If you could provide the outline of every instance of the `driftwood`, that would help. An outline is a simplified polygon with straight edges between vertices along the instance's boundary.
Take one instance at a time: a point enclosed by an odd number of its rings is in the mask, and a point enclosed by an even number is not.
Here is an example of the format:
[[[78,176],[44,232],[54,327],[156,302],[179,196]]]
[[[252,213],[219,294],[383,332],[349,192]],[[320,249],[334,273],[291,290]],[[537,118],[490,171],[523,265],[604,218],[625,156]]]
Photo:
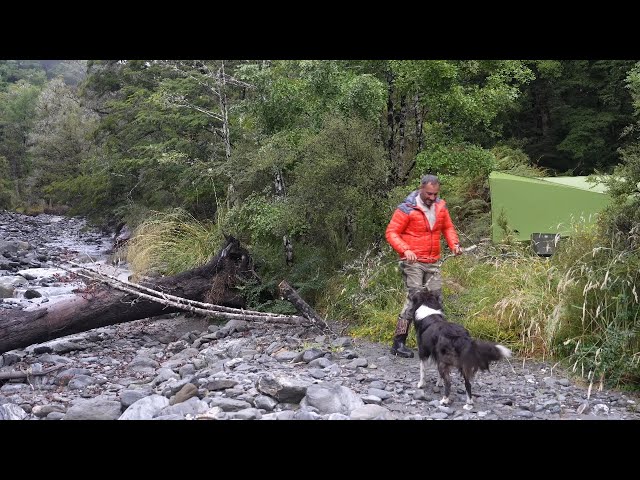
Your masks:
[[[282,297],[292,303],[301,315],[311,320],[325,329],[329,327],[324,320],[307,304],[293,287],[289,283],[284,280],[282,280],[278,286],[278,289]]]
[[[116,290],[109,285],[97,281],[88,284],[87,288],[77,293],[75,297],[33,310],[0,310],[0,353],[91,329],[186,310],[185,305],[176,306],[143,297],[140,292]],[[225,246],[214,258],[205,265],[176,275],[157,279],[152,282],[143,282],[145,286],[172,296],[243,310],[246,301],[234,289],[237,277],[248,279],[254,275],[250,255],[235,238],[229,237]],[[244,314],[243,319],[249,320],[256,318]],[[207,312],[213,317],[215,313]]]
[[[0,372],[0,381],[15,379],[29,378],[29,377],[45,375],[51,372],[61,368],[66,365],[57,365],[41,371],[35,372],[31,370],[24,371],[20,371]]]

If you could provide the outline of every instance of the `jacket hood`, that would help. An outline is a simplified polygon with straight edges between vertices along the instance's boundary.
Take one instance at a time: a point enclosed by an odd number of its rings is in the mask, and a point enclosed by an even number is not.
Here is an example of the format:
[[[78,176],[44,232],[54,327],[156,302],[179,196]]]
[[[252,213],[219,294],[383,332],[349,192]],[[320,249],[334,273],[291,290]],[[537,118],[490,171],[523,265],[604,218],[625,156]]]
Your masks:
[[[406,213],[409,213],[410,209],[417,208],[417,198],[419,194],[419,190],[415,190],[408,195],[398,207],[399,208]],[[444,201],[441,198],[437,197],[434,203],[437,204]]]

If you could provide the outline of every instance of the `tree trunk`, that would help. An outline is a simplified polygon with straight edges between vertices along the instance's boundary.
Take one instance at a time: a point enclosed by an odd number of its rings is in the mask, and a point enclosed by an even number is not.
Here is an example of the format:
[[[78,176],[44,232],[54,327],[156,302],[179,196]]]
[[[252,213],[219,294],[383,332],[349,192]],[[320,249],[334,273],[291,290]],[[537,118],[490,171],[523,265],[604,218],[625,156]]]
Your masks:
[[[293,260],[294,254],[292,240],[291,242],[290,236],[284,234],[283,239],[283,244],[285,256],[286,265],[288,266],[292,266],[293,264]]]
[[[400,185],[406,181],[407,173],[407,169],[405,163],[405,155],[407,139],[405,129],[408,112],[408,108],[406,95],[403,94],[399,96],[399,109],[394,99],[396,95],[394,83],[395,79],[392,71],[387,71],[386,75],[387,85],[387,128],[388,132],[387,145],[387,149],[388,157],[391,163],[390,181],[393,186]]]
[[[353,244],[355,235],[355,219],[352,213],[348,212],[346,215],[345,224],[346,244],[347,248],[351,248]]]
[[[280,168],[276,168],[274,182],[275,192],[277,200],[283,200],[286,195],[286,190],[285,186],[284,177]],[[285,260],[288,267],[293,265],[293,256],[294,254],[292,241],[289,235],[285,234],[283,237],[283,244],[285,256]]]
[[[224,68],[224,59],[218,71],[218,97],[223,121],[222,122],[222,128],[225,147],[225,154],[227,161],[231,156],[230,133],[228,115],[228,110],[226,92],[226,78]]]
[[[393,84],[394,80],[392,72],[390,70],[386,72],[387,88],[387,130],[388,128],[387,137],[388,135],[387,144],[387,154],[392,166],[392,172],[394,172],[394,178],[392,178],[392,183],[395,187],[397,183],[397,177],[394,168],[395,166],[393,153],[395,149],[395,142],[394,105],[393,98],[394,92],[394,88]]]
[[[62,301],[34,310],[0,310],[0,353],[91,329],[155,316],[182,310],[141,298],[137,295],[119,291],[98,283],[92,283],[71,299]],[[229,237],[224,248],[206,265],[172,276],[145,283],[146,286],[183,298],[239,308],[243,308],[245,304],[244,299],[233,290],[237,276],[247,278],[254,275],[249,254],[234,237]]]
[[[400,111],[398,123],[399,143],[399,151],[398,156],[399,162],[404,162],[404,155],[406,147],[405,127],[406,123],[407,113],[407,107],[406,96],[402,95],[400,99]],[[403,170],[403,177],[405,172]]]
[[[416,121],[415,128],[416,126],[417,153],[420,153],[424,148],[424,134],[423,130],[424,118],[424,108],[420,104],[420,97],[417,93],[414,98],[414,109]]]

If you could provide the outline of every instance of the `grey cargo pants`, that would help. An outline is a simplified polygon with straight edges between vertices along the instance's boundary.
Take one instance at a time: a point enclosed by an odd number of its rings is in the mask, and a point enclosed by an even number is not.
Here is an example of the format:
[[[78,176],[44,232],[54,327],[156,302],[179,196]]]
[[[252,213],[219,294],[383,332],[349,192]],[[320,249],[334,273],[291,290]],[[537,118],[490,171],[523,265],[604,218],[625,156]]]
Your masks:
[[[399,263],[407,293],[406,299],[399,317],[395,332],[395,335],[407,335],[412,321],[412,319],[405,317],[405,313],[410,305],[409,297],[414,291],[424,289],[432,291],[441,292],[442,286],[442,280],[439,266],[432,263],[427,263],[415,262],[410,264],[405,261],[400,261]]]

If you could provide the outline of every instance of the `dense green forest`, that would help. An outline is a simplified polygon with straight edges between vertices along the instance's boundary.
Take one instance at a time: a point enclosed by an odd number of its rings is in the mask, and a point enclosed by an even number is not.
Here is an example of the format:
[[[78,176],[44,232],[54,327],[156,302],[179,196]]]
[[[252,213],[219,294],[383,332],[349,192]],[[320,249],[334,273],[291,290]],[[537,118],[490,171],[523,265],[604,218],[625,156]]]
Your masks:
[[[482,255],[457,258],[443,265],[447,310],[476,336],[505,342],[523,355],[556,357],[591,383],[603,382],[627,388],[640,388],[640,363],[638,307],[640,147],[637,118],[640,108],[640,62],[623,60],[127,60],[114,61],[0,60],[0,208],[33,214],[45,212],[83,215],[112,232],[124,222],[137,230],[128,255],[136,270],[173,273],[203,262],[230,233],[243,241],[254,255],[262,283],[244,286],[254,308],[287,310],[274,294],[277,283],[285,277],[323,314],[349,324],[353,333],[388,341],[404,296],[395,255],[384,241],[384,231],[394,209],[425,173],[436,173],[464,245],[483,244]],[[487,243],[491,226],[488,174],[495,169],[530,176],[607,174],[613,204],[594,225],[575,225],[575,231],[550,260],[537,257],[527,247],[507,240],[502,246]]]

